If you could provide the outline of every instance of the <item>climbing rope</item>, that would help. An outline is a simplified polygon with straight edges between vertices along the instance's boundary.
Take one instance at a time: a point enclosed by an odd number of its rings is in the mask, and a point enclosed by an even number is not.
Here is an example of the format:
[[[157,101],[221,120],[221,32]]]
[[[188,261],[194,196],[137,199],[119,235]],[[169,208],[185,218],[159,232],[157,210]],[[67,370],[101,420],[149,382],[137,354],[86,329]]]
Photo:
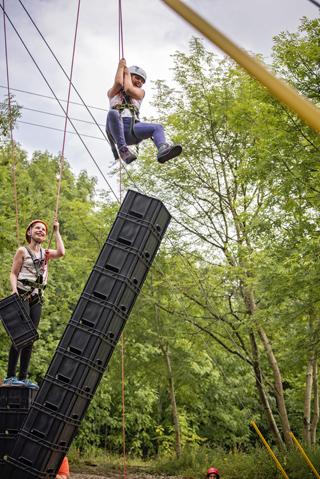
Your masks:
[[[124,333],[122,333],[121,338],[121,385],[122,407],[122,437],[123,459],[123,478],[126,479],[126,426],[125,403],[125,348]],[[124,40],[123,29],[122,8],[122,4],[121,0],[118,0],[118,34],[119,56],[119,60],[124,57]],[[122,170],[122,163],[119,158],[119,181],[120,203],[122,203],[122,196],[123,192],[122,189],[123,185]]]
[[[122,10],[122,4],[121,0],[118,0],[118,30],[119,50],[119,60],[122,58],[124,58],[124,42],[123,29]]]
[[[13,131],[12,120],[13,122],[12,112],[11,97],[9,75],[8,50],[7,43],[6,18],[5,9],[5,0],[3,0],[3,14],[4,36],[5,55],[6,65],[7,86],[8,94],[8,104],[9,116],[10,138],[10,146],[12,162],[12,171],[13,187],[13,191],[15,210],[16,231],[16,235],[17,245],[19,246],[20,243],[19,238],[20,237],[19,230],[19,216],[18,203],[17,192],[16,169],[16,163],[15,150],[13,136]]]
[[[54,218],[56,219],[58,218],[58,214],[60,198],[62,177],[63,170],[64,164],[64,154],[65,148],[67,127],[70,102],[71,88],[73,71],[75,54],[78,28],[80,9],[81,0],[78,0],[78,4],[77,11],[75,31],[74,36],[72,56],[71,67],[69,79],[67,102],[65,118],[64,130],[62,148],[60,158],[59,172],[57,188],[56,204]]]

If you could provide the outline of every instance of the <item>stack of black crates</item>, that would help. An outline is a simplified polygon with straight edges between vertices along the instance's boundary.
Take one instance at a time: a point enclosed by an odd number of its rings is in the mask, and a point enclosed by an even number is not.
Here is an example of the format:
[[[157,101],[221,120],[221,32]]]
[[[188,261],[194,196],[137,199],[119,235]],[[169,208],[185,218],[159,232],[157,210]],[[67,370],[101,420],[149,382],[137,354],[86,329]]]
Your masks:
[[[124,200],[105,244],[101,252],[59,344],[33,404],[19,433],[11,454],[6,458],[2,478],[15,479],[54,478],[58,469],[76,434],[87,409],[92,399],[135,302],[170,221],[170,214],[159,200],[129,190]]]
[[[24,387],[7,386],[5,387],[0,387],[0,471],[4,464],[4,458],[11,453],[18,434],[29,411],[31,404],[33,401],[37,392],[36,390]],[[1,478],[6,476],[0,475]]]

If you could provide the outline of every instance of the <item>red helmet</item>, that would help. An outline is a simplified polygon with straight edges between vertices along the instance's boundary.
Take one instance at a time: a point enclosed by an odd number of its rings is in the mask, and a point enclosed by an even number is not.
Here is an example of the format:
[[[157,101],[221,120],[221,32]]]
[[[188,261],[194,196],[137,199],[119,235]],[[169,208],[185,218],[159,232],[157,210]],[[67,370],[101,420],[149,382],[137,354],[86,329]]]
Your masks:
[[[27,242],[30,243],[31,241],[31,239],[29,233],[29,229],[36,223],[41,223],[45,226],[46,230],[46,234],[48,234],[48,227],[47,223],[40,219],[36,219],[32,221],[28,224],[28,225],[26,229],[26,233],[25,234]]]
[[[207,471],[207,477],[211,474],[215,474],[217,477],[217,479],[220,479],[220,477],[218,469],[214,468],[215,467],[210,467]]]

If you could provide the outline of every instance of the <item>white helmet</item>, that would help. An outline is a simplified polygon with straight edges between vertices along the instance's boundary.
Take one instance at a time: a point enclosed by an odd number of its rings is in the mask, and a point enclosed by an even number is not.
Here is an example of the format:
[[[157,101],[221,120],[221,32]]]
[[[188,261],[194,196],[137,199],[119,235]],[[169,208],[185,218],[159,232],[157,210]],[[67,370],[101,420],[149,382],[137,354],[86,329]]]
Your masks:
[[[145,82],[147,78],[146,72],[141,68],[135,65],[131,66],[130,65],[129,70],[130,74],[134,74],[140,76],[144,81]]]

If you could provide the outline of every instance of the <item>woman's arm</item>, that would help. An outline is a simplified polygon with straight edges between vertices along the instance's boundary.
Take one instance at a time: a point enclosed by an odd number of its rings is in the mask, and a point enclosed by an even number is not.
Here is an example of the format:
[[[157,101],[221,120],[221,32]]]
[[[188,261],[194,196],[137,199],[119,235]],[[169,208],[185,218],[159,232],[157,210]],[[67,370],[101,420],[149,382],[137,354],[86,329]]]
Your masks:
[[[53,226],[56,244],[56,248],[55,250],[51,249],[47,250],[47,259],[57,259],[65,255],[65,250],[63,241],[60,234],[59,228],[59,224],[57,220],[55,220]]]
[[[23,264],[24,258],[24,249],[21,247],[19,247],[13,259],[12,270],[11,268],[10,278],[10,282],[12,290],[12,293],[17,293],[17,280]]]
[[[124,70],[126,66],[126,61],[123,57],[119,62],[113,86],[109,89],[108,93],[108,97],[111,98],[118,94],[123,87],[124,85]]]

